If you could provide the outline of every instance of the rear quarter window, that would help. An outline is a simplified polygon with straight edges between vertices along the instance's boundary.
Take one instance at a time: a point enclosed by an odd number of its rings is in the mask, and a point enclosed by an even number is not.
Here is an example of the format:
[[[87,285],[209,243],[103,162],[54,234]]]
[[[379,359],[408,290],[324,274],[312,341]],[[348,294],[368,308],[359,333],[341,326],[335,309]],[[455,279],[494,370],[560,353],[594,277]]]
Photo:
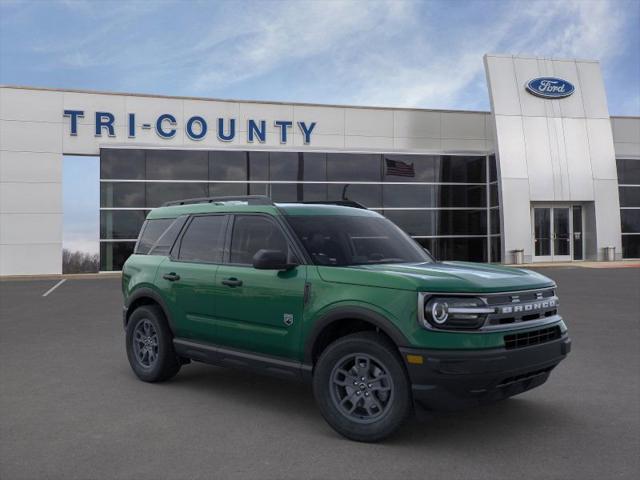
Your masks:
[[[187,218],[185,215],[180,217],[168,219],[154,219],[146,220],[143,226],[137,243],[134,252],[135,254],[152,255],[167,255],[170,250]]]

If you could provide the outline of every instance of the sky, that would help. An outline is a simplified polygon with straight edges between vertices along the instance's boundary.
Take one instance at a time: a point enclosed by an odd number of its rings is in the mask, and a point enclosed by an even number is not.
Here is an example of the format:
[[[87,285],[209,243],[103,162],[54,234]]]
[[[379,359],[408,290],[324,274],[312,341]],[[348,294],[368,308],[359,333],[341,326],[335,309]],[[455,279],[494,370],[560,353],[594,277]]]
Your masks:
[[[482,57],[486,53],[534,54],[547,57],[600,59],[603,71],[611,115],[640,115],[640,0],[470,1],[403,1],[399,0],[339,1],[114,1],[26,1],[0,0],[0,84],[4,84],[238,99],[448,109],[490,110]],[[64,161],[69,167],[67,188],[87,182],[97,167],[72,159]],[[88,204],[83,197],[69,195],[70,205]]]

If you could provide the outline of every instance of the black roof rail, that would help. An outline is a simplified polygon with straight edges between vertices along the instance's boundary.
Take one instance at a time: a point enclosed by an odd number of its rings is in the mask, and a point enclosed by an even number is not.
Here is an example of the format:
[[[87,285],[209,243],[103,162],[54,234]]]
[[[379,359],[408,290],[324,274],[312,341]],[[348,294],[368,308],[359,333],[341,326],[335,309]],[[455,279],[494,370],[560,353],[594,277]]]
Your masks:
[[[309,201],[301,202],[299,203],[307,204],[330,205],[346,206],[349,207],[363,209],[367,209],[367,207],[355,201],[351,200],[337,200],[335,201]]]
[[[186,205],[208,203],[219,203],[235,201],[247,202],[248,205],[268,205],[273,206],[274,204],[269,197],[262,195],[247,195],[245,196],[229,196],[209,197],[193,198],[167,202],[162,205],[163,207],[170,206]]]

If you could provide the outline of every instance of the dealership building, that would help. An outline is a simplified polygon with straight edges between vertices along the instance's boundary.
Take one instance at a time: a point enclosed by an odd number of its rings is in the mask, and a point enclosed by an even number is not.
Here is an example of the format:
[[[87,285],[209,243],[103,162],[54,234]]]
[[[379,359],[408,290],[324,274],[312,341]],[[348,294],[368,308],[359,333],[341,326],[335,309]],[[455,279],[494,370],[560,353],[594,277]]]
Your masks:
[[[278,202],[353,200],[381,213],[400,226],[439,259],[503,263],[595,260],[640,258],[640,117],[611,117],[609,113],[601,70],[598,61],[487,54],[484,59],[491,111],[460,111],[243,101],[4,86],[0,87],[0,275],[62,273],[62,167],[64,155],[100,157],[100,208],[100,269],[117,271],[133,249],[140,226],[149,210],[168,201],[196,197],[263,194]]]

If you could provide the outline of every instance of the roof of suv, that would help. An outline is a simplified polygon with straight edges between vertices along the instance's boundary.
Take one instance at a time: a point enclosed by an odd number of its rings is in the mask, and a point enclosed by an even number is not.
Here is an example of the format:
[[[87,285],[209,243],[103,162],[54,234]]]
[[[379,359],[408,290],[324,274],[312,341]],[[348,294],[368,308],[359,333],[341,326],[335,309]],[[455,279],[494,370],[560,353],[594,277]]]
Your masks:
[[[263,204],[251,204],[245,201],[218,201],[209,203],[193,203],[181,205],[172,205],[155,208],[148,214],[147,219],[174,218],[180,215],[214,213],[264,213],[274,215],[288,214],[293,216],[306,215],[337,215],[360,216],[379,216],[376,212],[365,209],[341,205],[323,204],[285,203]]]

